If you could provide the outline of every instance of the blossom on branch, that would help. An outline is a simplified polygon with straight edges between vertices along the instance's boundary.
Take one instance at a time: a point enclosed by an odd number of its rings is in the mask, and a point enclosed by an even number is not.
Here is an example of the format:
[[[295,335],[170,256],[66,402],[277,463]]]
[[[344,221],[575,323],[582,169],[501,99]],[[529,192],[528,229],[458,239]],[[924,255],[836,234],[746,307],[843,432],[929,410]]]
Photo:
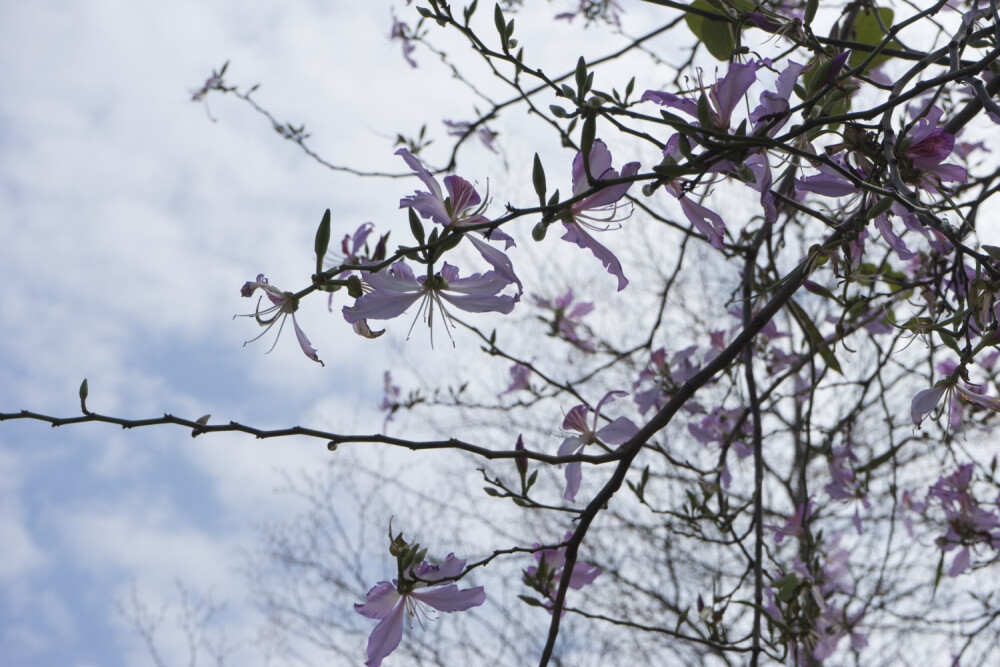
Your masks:
[[[266,334],[274,325],[280,321],[278,332],[274,342],[268,352],[274,349],[288,315],[290,314],[297,339],[304,354],[312,360],[324,365],[318,357],[317,352],[297,323],[294,314],[298,307],[298,300],[291,292],[284,292],[270,285],[264,274],[258,274],[256,281],[247,281],[241,289],[241,296],[250,298],[257,289],[262,289],[272,305],[261,311],[259,298],[255,313],[241,316],[246,317],[253,317],[264,330],[257,336],[244,342],[244,345],[257,340]]]
[[[427,187],[428,191],[418,191],[400,200],[400,208],[411,208],[424,218],[428,218],[446,227],[460,228],[486,224],[490,220],[483,214],[489,202],[483,202],[475,187],[468,180],[456,175],[450,175],[443,178],[447,197],[443,192],[439,183],[415,156],[404,147],[394,153],[399,155]],[[515,245],[511,237],[497,228],[466,234],[466,236],[483,258],[499,274],[518,287],[518,299],[524,288],[515,273],[511,262],[506,254],[478,237],[479,233],[488,240],[505,242],[505,250]]]
[[[441,565],[432,565],[425,561],[416,566],[410,566],[403,573],[400,579],[379,582],[368,592],[365,603],[355,605],[355,611],[364,616],[379,621],[368,639],[366,667],[378,667],[384,658],[397,648],[402,637],[405,614],[417,618],[421,625],[423,619],[432,619],[432,609],[447,613],[466,610],[484,604],[485,592],[482,586],[460,590],[454,582],[462,575],[466,561],[449,554]]]
[[[357,299],[353,307],[344,307],[342,311],[346,321],[352,324],[369,319],[385,320],[394,318],[405,312],[413,304],[420,301],[417,317],[422,313],[433,334],[433,319],[436,306],[447,324],[451,324],[445,302],[457,308],[469,312],[491,312],[510,313],[516,302],[514,297],[498,294],[511,283],[493,271],[460,278],[456,267],[445,262],[440,272],[430,276],[424,275],[418,279],[408,265],[401,261],[386,270],[373,273],[364,273],[364,280],[372,291],[366,293]]]
[[[547,598],[546,606],[551,614],[551,604],[555,601],[561,579],[565,569],[565,546],[551,549],[541,549],[538,543],[533,546],[539,550],[534,553],[537,565],[526,568],[523,572],[523,582],[538,591]],[[570,577],[569,587],[575,590],[579,590],[592,583],[601,573],[600,568],[577,560],[574,564]],[[572,536],[572,531],[567,531],[562,541],[567,542]]]
[[[640,430],[629,418],[620,417],[598,429],[601,409],[604,405],[620,397],[627,396],[627,391],[611,391],[604,396],[593,411],[593,418],[588,425],[587,416],[592,410],[586,405],[577,405],[566,414],[562,427],[564,430],[581,434],[568,436],[558,449],[558,455],[563,456],[582,453],[584,447],[591,444],[610,445],[620,445],[626,442]],[[582,480],[582,463],[577,461],[568,464],[565,473],[567,484],[563,497],[570,502],[574,501]]]
[[[610,274],[618,278],[618,291],[623,290],[628,283],[619,260],[612,252],[598,242],[585,230],[602,231],[620,228],[620,222],[632,214],[630,208],[626,214],[618,214],[619,202],[632,186],[630,182],[602,186],[598,181],[630,178],[636,175],[640,166],[638,162],[630,162],[622,168],[621,174],[612,167],[612,157],[605,143],[598,138],[593,143],[588,159],[589,174],[597,183],[593,186],[588,182],[583,153],[578,153],[573,162],[572,173],[573,195],[578,197],[589,191],[594,191],[573,204],[562,223],[566,230],[562,239],[589,250],[599,259]]]

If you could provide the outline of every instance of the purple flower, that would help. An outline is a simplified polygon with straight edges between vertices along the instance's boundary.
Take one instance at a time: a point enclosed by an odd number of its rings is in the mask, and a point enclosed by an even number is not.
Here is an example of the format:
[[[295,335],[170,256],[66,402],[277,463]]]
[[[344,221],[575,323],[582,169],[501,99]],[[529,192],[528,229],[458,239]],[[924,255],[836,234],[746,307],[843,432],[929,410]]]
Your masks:
[[[735,423],[743,417],[744,410],[740,408],[727,409],[720,407],[716,407],[698,422],[690,422],[687,427],[692,436],[701,443],[706,445],[714,443],[724,444],[731,441],[733,448],[741,460],[752,453],[752,448],[744,444],[740,435],[749,435],[752,429],[748,420],[742,419],[741,434],[732,434]]]
[[[483,201],[474,186],[465,179],[456,175],[449,175],[444,178],[446,197],[437,181],[415,156],[404,147],[396,151],[427,187],[429,191],[417,191],[412,195],[401,199],[399,208],[412,208],[423,217],[448,227],[460,228],[488,223],[488,219],[483,213],[489,203]],[[471,233],[466,236],[483,258],[501,276],[518,287],[518,299],[524,287],[514,272],[512,264],[506,254]],[[506,250],[514,245],[513,238],[498,229],[482,233],[488,240],[504,241]]]
[[[264,331],[254,338],[244,342],[244,345],[257,340],[266,334],[276,323],[280,322],[277,336],[268,353],[273,350],[281,333],[286,317],[291,314],[294,329],[297,339],[304,354],[311,359],[323,365],[322,361],[318,358],[317,352],[297,323],[294,314],[298,307],[298,300],[291,292],[284,292],[270,285],[268,281],[263,274],[258,274],[256,281],[247,281],[241,289],[241,296],[249,298],[259,287],[273,305],[261,311],[261,302],[260,297],[255,313],[242,316],[254,318],[260,326],[264,327]]]
[[[995,512],[989,511],[980,506],[970,491],[973,469],[972,464],[962,464],[954,474],[941,477],[929,490],[927,498],[937,500],[944,511],[948,527],[946,533],[936,540],[944,553],[961,546],[949,569],[949,576],[955,577],[961,574],[969,567],[971,558],[970,545],[984,543],[995,549],[1000,546],[1000,519]]]
[[[577,330],[577,326],[582,326],[578,320],[593,311],[594,305],[590,302],[579,302],[572,306],[574,295],[571,287],[564,294],[553,301],[538,295],[533,295],[532,298],[539,307],[552,311],[553,315],[552,320],[543,320],[551,325],[550,335],[555,336],[560,335],[580,349],[587,352],[595,351],[593,344],[581,337]]]
[[[484,124],[483,124],[475,131],[477,136],[485,147],[493,153],[499,153],[494,141],[498,135]],[[452,136],[458,136],[463,137],[472,132],[473,128],[472,123],[464,121],[456,121],[444,120],[442,121],[448,128],[447,133]]]
[[[483,604],[485,597],[484,587],[461,589],[452,581],[461,576],[466,561],[449,554],[441,565],[431,565],[425,561],[416,567],[410,566],[403,575],[402,580],[381,581],[369,591],[364,604],[355,604],[355,612],[379,621],[370,635],[367,647],[366,667],[377,667],[400,643],[403,630],[404,612],[414,617],[429,617],[431,608],[448,613],[465,610]]]
[[[902,143],[901,155],[911,166],[910,172],[903,175],[908,181],[916,183],[931,192],[936,192],[942,182],[966,182],[967,174],[965,169],[957,165],[942,163],[954,149],[955,137],[938,126],[943,110],[936,106],[931,106],[926,115],[918,120],[907,138]]]
[[[652,352],[649,363],[640,373],[638,379],[634,384],[633,390],[652,380],[653,386],[646,390],[633,394],[641,416],[653,408],[660,410],[677,390],[698,371],[698,367],[693,364],[691,360],[698,345],[693,345],[674,354],[668,363],[666,349],[660,348]],[[684,407],[690,411],[699,411],[693,401],[686,401]]]
[[[403,406],[401,399],[401,391],[400,387],[392,383],[392,377],[390,371],[386,370],[384,373],[384,395],[380,408],[386,412],[386,415],[383,428],[385,430],[389,421],[393,418],[394,414]]]
[[[761,63],[753,61],[748,63],[733,63],[725,77],[718,79],[709,90],[706,98],[711,128],[705,128],[724,132],[730,127],[732,114],[741,99],[756,80],[756,72]],[[677,109],[700,121],[699,100],[692,97],[681,97],[670,92],[648,90],[643,93],[640,101],[652,101],[664,106]],[[701,83],[701,90],[706,87]]]
[[[773,138],[787,121],[787,113],[790,107],[789,100],[794,89],[795,83],[806,66],[790,61],[787,67],[778,75],[775,92],[767,91],[762,92],[759,98],[760,103],[749,116],[755,132],[767,128],[766,135]]]
[[[522,364],[518,363],[511,366],[509,370],[511,378],[511,384],[502,392],[498,395],[502,396],[508,393],[521,390],[530,390],[530,386],[531,368]]]
[[[566,231],[562,239],[589,250],[599,259],[610,274],[618,278],[618,291],[623,290],[628,283],[620,263],[613,253],[594,239],[586,230],[605,231],[627,218],[631,211],[620,215],[618,211],[618,203],[631,187],[630,182],[607,185],[595,184],[593,193],[574,203],[563,222]],[[589,156],[589,172],[595,181],[630,178],[637,173],[640,165],[637,161],[626,164],[620,173],[612,168],[612,157],[604,142],[598,138],[593,144]],[[573,195],[579,196],[593,189],[588,182],[582,153],[578,153],[573,162],[572,171]]]
[[[390,40],[401,40],[404,58],[412,68],[417,68],[418,64],[413,58],[411,54],[416,48],[412,41],[409,28],[407,24],[399,20],[393,10],[392,17],[393,21],[390,36]]]
[[[447,323],[450,317],[444,302],[467,312],[500,312],[508,315],[516,303],[513,297],[499,294],[510,282],[492,271],[459,279],[458,269],[445,262],[441,271],[433,276],[422,276],[418,279],[404,262],[397,262],[387,270],[374,273],[364,273],[364,280],[372,290],[357,299],[353,307],[343,307],[343,313],[346,320],[353,324],[361,320],[374,319],[391,319],[400,315],[416,302],[420,301],[417,317],[422,311],[429,328],[433,325],[434,310],[436,305]]]
[[[815,501],[811,496],[806,503],[798,506],[795,512],[787,521],[784,526],[779,527],[774,525],[764,525],[775,532],[774,539],[776,544],[780,543],[786,537],[793,537],[800,538],[805,535],[805,525],[808,523]]]
[[[559,585],[565,566],[565,546],[552,549],[540,549],[534,553],[538,566],[532,566],[525,569],[523,578],[524,582],[547,597],[549,601],[555,601]],[[602,573],[598,567],[578,561],[574,565],[570,577],[569,587],[575,590],[579,590],[590,584]],[[568,531],[564,536],[563,541],[567,542],[572,536],[572,532]],[[536,543],[535,548],[542,546]]]
[[[620,397],[627,396],[627,391],[611,391],[604,396],[593,411],[593,418],[588,425],[587,416],[592,410],[586,405],[579,405],[571,409],[565,416],[562,428],[567,431],[576,432],[580,434],[567,437],[559,448],[557,454],[563,456],[581,453],[588,444],[620,445],[626,442],[638,432],[639,428],[629,418],[621,417],[598,429],[601,408],[606,404]],[[564,498],[573,503],[582,481],[582,462],[572,462],[567,465],[565,472],[567,483]]]
[[[964,412],[964,403],[970,404],[995,411],[1000,411],[1000,400],[989,397],[984,394],[977,392],[974,388],[956,380],[940,384],[920,391],[915,394],[911,402],[911,418],[915,426],[920,427],[924,418],[935,410],[941,399],[945,396],[949,412],[949,426],[957,430],[962,428]]]
[[[672,181],[665,189],[678,199],[683,213],[696,229],[707,237],[713,247],[720,250],[724,248],[724,239],[726,227],[721,217],[713,211],[693,201],[683,190],[680,184]]]

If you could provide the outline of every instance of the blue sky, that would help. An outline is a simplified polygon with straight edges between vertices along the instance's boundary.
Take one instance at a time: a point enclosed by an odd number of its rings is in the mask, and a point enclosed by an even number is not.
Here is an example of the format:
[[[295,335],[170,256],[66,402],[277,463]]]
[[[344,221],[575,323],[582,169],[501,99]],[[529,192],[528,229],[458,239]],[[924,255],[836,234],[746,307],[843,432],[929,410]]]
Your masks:
[[[426,78],[434,56],[417,51],[422,70],[411,71],[389,37],[391,2],[140,2],[61,2],[0,4],[0,230],[1,302],[0,411],[30,410],[64,416],[78,413],[78,384],[88,377],[91,410],[140,418],[166,412],[275,427],[301,423],[341,430],[378,431],[383,372],[404,343],[404,331],[394,332],[375,345],[356,337],[316,299],[297,314],[327,367],[306,361],[288,334],[268,355],[271,337],[244,348],[240,343],[258,334],[252,321],[232,318],[253,308],[238,296],[241,284],[264,271],[275,285],[301,288],[311,272],[312,235],[324,209],[333,209],[335,240],[367,220],[392,220],[402,228],[397,201],[416,187],[416,181],[370,181],[323,170],[277,136],[262,118],[232,98],[209,97],[208,107],[190,102],[190,95],[223,61],[231,61],[227,81],[242,88],[261,83],[255,98],[283,119],[307,125],[315,149],[334,162],[380,171],[404,172],[391,144],[396,132],[415,135],[424,121],[443,137],[439,120],[473,118],[471,97],[438,68],[433,85]],[[317,469],[331,456],[321,444],[291,439],[275,445],[231,434],[194,440],[182,429],[161,428],[127,432],[103,424],[54,429],[39,423],[7,421],[0,426],[0,649],[4,664],[106,666],[149,663],[142,642],[116,615],[111,600],[128,598],[132,584],[152,607],[176,599],[175,579],[230,602],[230,623],[251,633],[257,620],[245,605],[247,585],[236,569],[255,538],[252,521],[280,520],[296,511],[295,503],[272,493],[282,470]],[[506,156],[514,166],[531,164],[532,136],[508,136]],[[167,635],[161,648],[168,665],[186,659],[181,639]],[[485,174],[491,155],[471,147],[462,158]],[[557,67],[572,67],[556,42],[548,41]],[[546,18],[559,9],[556,4],[541,6]],[[413,16],[400,1],[395,11]]]

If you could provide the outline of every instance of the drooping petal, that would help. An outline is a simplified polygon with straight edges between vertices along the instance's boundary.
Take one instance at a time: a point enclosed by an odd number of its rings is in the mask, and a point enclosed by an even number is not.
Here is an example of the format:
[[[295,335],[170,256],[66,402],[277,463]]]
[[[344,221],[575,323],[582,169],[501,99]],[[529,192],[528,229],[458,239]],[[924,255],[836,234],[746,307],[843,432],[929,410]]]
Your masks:
[[[839,176],[826,173],[795,179],[795,184],[797,189],[832,197],[840,197],[850,195],[857,191],[857,187],[848,180]]]
[[[576,431],[580,433],[587,433],[589,430],[586,417],[590,410],[587,406],[582,404],[574,407],[565,415],[562,429],[570,431]]]
[[[724,235],[726,227],[720,216],[716,213],[685,196],[679,199],[682,210],[686,217],[698,231],[707,236],[711,245],[715,248],[720,250],[724,248]]]
[[[449,612],[463,611],[475,606],[481,605],[485,600],[485,592],[483,586],[466,589],[459,589],[457,585],[452,584],[447,586],[416,590],[410,596],[442,612]]]
[[[570,502],[574,502],[582,481],[582,465],[579,461],[567,464],[565,471],[565,476],[567,484],[564,494],[564,499]]]
[[[883,239],[896,253],[901,260],[909,260],[916,256],[916,253],[908,248],[905,243],[894,231],[891,225],[888,221],[887,216],[883,214],[876,217],[874,221],[875,226],[880,233]]]
[[[456,274],[445,275],[445,268],[442,268],[442,275],[448,282],[448,291],[471,295],[496,295],[511,283],[495,271],[490,271],[480,274],[476,273],[464,278],[458,278]]]
[[[913,398],[911,404],[911,418],[914,424],[919,427],[924,417],[934,410],[947,389],[947,386],[937,386],[919,391]]]
[[[624,276],[622,267],[616,256],[608,249],[599,243],[582,229],[578,224],[563,222],[566,231],[561,239],[575,244],[584,249],[590,250],[593,255],[600,260],[607,271],[618,279],[618,291],[622,290],[628,285],[628,281]]]
[[[368,659],[365,663],[366,667],[379,667],[383,659],[398,647],[402,637],[404,613],[404,605],[401,598],[398,604],[380,621],[372,631],[367,646],[367,653]]]
[[[294,314],[292,314],[293,327],[298,341],[303,352],[307,357],[321,364],[321,366],[326,366],[318,357],[317,351],[312,345],[298,324]]]
[[[476,247],[483,259],[489,263],[493,267],[497,274],[501,276],[507,281],[518,286],[518,295],[523,294],[523,285],[514,271],[511,261],[507,255],[500,250],[489,245],[487,242],[480,239],[474,235],[470,234],[466,236],[472,244]]]
[[[956,577],[963,573],[968,569],[971,560],[970,555],[970,550],[968,546],[964,546],[956,555],[949,569],[948,573],[950,577]]]
[[[388,616],[400,601],[401,597],[395,584],[389,581],[382,581],[371,588],[367,594],[365,603],[354,605],[355,611],[368,618],[380,620]]]

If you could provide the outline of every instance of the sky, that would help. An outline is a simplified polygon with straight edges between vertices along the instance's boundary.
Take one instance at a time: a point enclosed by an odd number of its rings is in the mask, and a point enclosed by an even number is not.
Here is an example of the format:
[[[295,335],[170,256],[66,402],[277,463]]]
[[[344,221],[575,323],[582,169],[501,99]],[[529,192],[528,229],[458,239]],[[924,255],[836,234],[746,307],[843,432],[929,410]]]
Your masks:
[[[78,386],[87,377],[90,410],[130,418],[172,414],[272,427],[298,424],[345,431],[379,431],[383,372],[409,343],[395,330],[376,345],[357,337],[317,299],[296,315],[327,366],[305,360],[288,331],[268,354],[274,332],[243,348],[259,331],[253,321],[232,316],[253,311],[253,302],[239,298],[239,287],[262,271],[278,287],[300,289],[312,271],[312,239],[323,210],[332,208],[334,240],[368,220],[392,220],[402,230],[398,202],[417,182],[361,179],[323,169],[273,132],[266,119],[232,97],[210,95],[205,103],[192,103],[191,95],[223,62],[230,62],[226,82],[244,89],[259,82],[255,99],[283,120],[306,124],[312,148],[331,161],[373,171],[405,172],[392,150],[395,133],[416,135],[422,123],[441,136],[440,119],[472,119],[473,99],[439,67],[431,85],[435,56],[418,50],[421,68],[413,71],[390,36],[392,2],[150,2],[54,0],[0,3],[0,267],[0,327],[0,412],[28,410],[65,417],[79,414]],[[231,621],[249,632],[255,622],[239,564],[256,539],[255,522],[282,520],[299,510],[293,499],[274,494],[284,471],[317,470],[330,459],[324,443],[292,439],[262,442],[232,433],[192,439],[184,429],[161,427],[127,432],[100,423],[54,429],[35,421],[0,422],[0,663],[15,665],[151,665],[143,640],[116,614],[114,601],[128,601],[133,591],[152,609],[177,598],[176,582],[228,602]],[[531,132],[521,138],[509,133],[504,157],[515,167],[531,163]],[[160,649],[167,665],[185,660],[185,648],[177,637],[166,637]],[[573,67],[555,40],[539,46],[557,67]],[[494,158],[481,147],[469,146],[462,163],[484,167]],[[414,8],[397,1],[394,11],[412,20]],[[558,1],[539,10],[547,19],[560,8]],[[448,350],[428,352],[420,335],[420,354],[446,355]],[[574,34],[560,23],[554,36]]]

